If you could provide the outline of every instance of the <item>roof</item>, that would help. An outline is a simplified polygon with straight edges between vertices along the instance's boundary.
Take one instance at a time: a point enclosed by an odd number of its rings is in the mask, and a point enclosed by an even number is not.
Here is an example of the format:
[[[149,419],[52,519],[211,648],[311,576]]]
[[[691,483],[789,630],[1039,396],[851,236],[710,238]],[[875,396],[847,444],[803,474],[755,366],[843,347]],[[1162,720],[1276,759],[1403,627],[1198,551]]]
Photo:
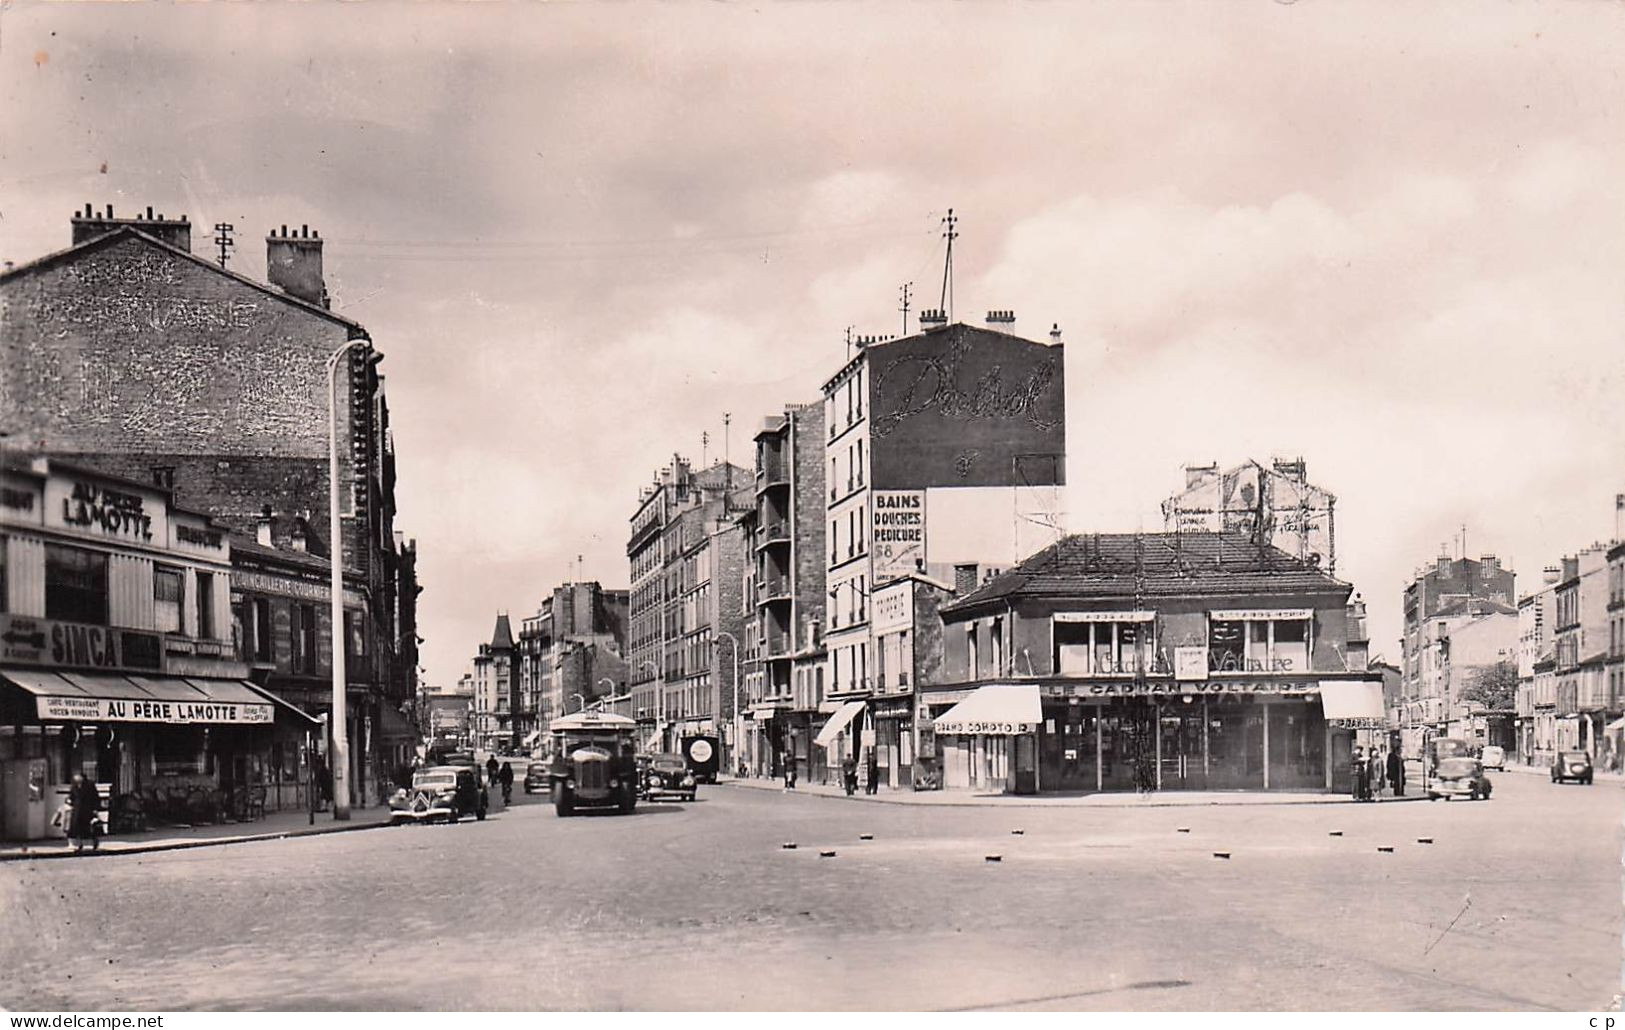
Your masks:
[[[1350,591],[1352,587],[1319,568],[1282,550],[1236,533],[1185,532],[1163,533],[1080,534],[1068,536],[993,579],[974,592],[943,609],[949,613],[996,600],[1020,597],[1076,598],[1129,596],[1138,593],[1153,597],[1211,594]]]
[[[325,308],[284,292],[275,287],[222,267],[215,263],[129,226],[124,226],[67,248],[43,256],[0,273],[0,283],[5,283],[106,247],[130,237],[186,260],[211,273],[230,279],[273,298],[349,328],[358,336],[368,335],[361,324]]]
[[[1485,598],[1470,597],[1453,602],[1437,610],[1427,618],[1434,619],[1464,614],[1475,616],[1517,614],[1517,607]]]
[[[514,647],[514,641],[508,616],[500,613],[497,617],[492,640],[490,646],[492,651],[506,649],[511,651]]]
[[[927,336],[941,337],[944,349],[963,338],[972,334],[988,337],[1001,337],[1034,347],[1060,350],[1065,346],[1057,342],[1044,343],[985,325],[979,325],[962,322],[954,322],[950,324],[925,329],[912,333],[877,341],[857,349],[855,353],[843,363],[839,371],[824,382],[821,389],[826,394],[836,385],[856,366],[865,361],[873,354],[882,352],[888,347],[900,342]]]
[[[328,560],[322,556],[308,552],[304,552],[281,549],[259,543],[257,539],[233,533],[228,536],[234,557],[252,557],[272,560],[289,565],[300,566],[325,572],[330,568]]]

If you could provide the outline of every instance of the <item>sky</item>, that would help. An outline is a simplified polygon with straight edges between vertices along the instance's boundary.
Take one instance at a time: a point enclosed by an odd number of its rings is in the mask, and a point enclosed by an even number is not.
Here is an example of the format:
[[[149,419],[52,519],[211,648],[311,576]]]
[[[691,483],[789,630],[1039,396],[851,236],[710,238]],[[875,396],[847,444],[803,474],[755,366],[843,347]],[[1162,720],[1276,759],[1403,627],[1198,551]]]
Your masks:
[[[0,258],[22,262],[67,245],[71,212],[89,202],[237,225],[236,270],[264,276],[263,232],[286,223],[319,229],[334,309],[365,324],[383,353],[399,466],[399,528],[419,542],[426,681],[455,682],[502,609],[520,617],[570,577],[626,586],[625,538],[639,489],[675,453],[747,464],[761,418],[813,398],[846,356],[845,333],[897,333],[900,286],[912,282],[915,310],[941,298],[943,214],[956,211],[955,318],[1013,308],[1017,333],[1042,340],[1057,323],[1067,343],[1068,526],[1076,531],[1156,530],[1185,463],[1303,456],[1312,481],[1337,495],[1337,570],[1370,604],[1374,653],[1398,661],[1400,591],[1414,568],[1446,548],[1501,555],[1527,587],[1564,554],[1614,534],[1614,494],[1625,490],[1625,110],[1625,6],[1601,3],[1022,3],[622,4],[111,5],[6,3],[0,10]]]

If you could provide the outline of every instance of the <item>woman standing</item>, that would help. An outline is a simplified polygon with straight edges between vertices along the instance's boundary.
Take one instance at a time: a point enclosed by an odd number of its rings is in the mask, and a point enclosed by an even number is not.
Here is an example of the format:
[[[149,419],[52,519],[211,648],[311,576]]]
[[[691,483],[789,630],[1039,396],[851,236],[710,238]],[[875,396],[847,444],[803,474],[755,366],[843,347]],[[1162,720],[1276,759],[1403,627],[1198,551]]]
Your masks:
[[[100,804],[100,796],[95,784],[89,780],[81,772],[76,772],[72,778],[69,796],[71,807],[68,835],[76,851],[81,851],[88,841],[93,851],[99,849],[99,839],[95,831],[95,820]]]

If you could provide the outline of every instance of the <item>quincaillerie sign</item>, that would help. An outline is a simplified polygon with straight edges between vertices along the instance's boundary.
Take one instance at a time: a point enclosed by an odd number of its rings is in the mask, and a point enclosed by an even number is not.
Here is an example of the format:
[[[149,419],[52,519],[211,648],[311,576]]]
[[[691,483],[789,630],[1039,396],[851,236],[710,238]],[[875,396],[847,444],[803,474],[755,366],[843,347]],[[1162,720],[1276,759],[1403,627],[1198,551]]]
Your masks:
[[[69,696],[41,696],[37,698],[37,715],[43,720],[104,722],[111,721],[182,724],[267,724],[273,721],[272,705],[211,701],[135,700]]]

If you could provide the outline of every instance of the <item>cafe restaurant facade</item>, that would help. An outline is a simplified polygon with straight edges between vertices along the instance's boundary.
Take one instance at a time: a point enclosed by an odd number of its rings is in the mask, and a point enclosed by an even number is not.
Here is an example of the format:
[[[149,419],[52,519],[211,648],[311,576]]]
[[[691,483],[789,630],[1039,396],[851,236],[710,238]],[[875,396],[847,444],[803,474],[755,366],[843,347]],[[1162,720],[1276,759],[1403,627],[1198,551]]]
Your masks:
[[[1366,670],[1366,641],[1349,639],[1348,601],[1353,588],[1312,563],[1234,533],[1084,534],[1066,538],[943,609],[945,673],[921,690],[920,728],[943,771],[944,787],[1023,793],[1176,790],[1340,791],[1347,788],[1352,745],[1386,728],[1379,673]]]
[[[56,834],[51,821],[74,772],[99,784],[112,833],[168,822],[209,822],[250,817],[308,801],[308,794],[265,790],[266,763],[273,750],[308,757],[323,724],[248,681],[233,638],[230,539],[209,517],[175,507],[167,490],[43,459],[12,457],[0,469],[0,840],[32,840]]]

